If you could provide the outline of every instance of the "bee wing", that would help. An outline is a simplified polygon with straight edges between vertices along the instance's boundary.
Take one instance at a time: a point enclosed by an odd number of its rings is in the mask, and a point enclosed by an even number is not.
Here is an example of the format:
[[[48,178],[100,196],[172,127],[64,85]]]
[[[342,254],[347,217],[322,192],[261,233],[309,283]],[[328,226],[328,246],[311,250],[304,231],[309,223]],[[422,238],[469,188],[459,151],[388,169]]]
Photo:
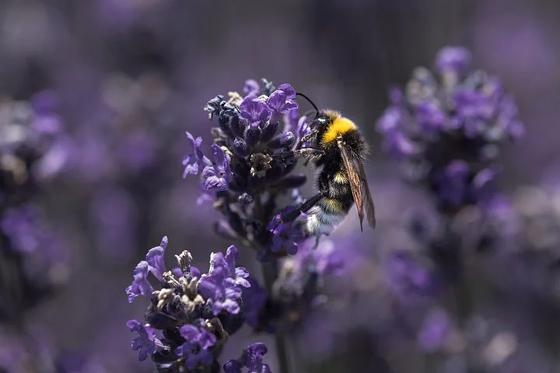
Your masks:
[[[339,139],[337,142],[345,166],[353,197],[358,213],[361,229],[363,232],[364,206],[364,201],[365,203],[366,211],[369,225],[373,228],[375,227],[375,214],[373,202],[370,193],[363,165],[361,159],[353,155],[352,151]]]
[[[370,191],[367,179],[364,168],[363,163],[360,159],[355,159],[355,163],[357,164],[358,168],[359,177],[361,181],[362,185],[362,193],[365,197],[365,205],[366,213],[368,220],[368,222],[371,228],[375,228],[376,224],[375,212],[375,208],[372,197]]]

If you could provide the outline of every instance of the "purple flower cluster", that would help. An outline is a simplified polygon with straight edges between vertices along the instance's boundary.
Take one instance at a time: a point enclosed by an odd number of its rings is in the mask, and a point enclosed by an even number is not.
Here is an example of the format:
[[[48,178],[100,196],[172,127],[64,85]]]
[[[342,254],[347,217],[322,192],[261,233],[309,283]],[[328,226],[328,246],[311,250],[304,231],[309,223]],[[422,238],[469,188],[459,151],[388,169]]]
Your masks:
[[[308,127],[305,118],[298,120],[298,107],[295,101],[296,93],[291,85],[285,84],[275,87],[264,79],[261,87],[256,81],[248,80],[244,86],[245,98],[236,93],[231,93],[227,101],[220,94],[209,101],[204,109],[209,113],[211,119],[216,117],[219,126],[211,130],[215,140],[211,147],[211,158],[204,155],[202,148],[202,139],[186,132],[193,151],[183,160],[184,176],[201,174],[200,190],[202,194],[197,202],[212,201],[225,218],[216,225],[217,233],[228,238],[241,240],[259,251],[261,259],[269,258],[271,250],[278,255],[293,254],[297,251],[297,244],[293,242],[283,245],[276,239],[272,241],[277,232],[270,233],[267,225],[278,211],[278,197],[295,192],[306,180],[305,176],[292,173],[296,164],[295,149],[299,141],[307,133]]]
[[[438,353],[444,361],[441,366],[451,370],[462,364],[464,370],[493,371],[505,359],[511,355],[517,346],[513,334],[504,332],[493,335],[506,351],[499,362],[493,360],[498,354],[494,350],[489,358],[492,341],[476,339],[473,325],[482,319],[474,305],[475,297],[469,268],[481,253],[494,255],[491,272],[499,271],[505,257],[510,271],[519,270],[510,255],[524,238],[545,237],[541,232],[535,235],[524,235],[519,223],[527,216],[501,194],[496,193],[494,182],[499,169],[498,160],[501,148],[507,141],[522,136],[523,130],[513,99],[505,93],[498,79],[480,71],[468,72],[471,54],[463,47],[446,47],[441,50],[436,59],[437,76],[424,68],[417,68],[405,91],[395,88],[390,92],[390,106],[378,121],[377,128],[383,134],[385,149],[404,166],[407,175],[432,194],[437,206],[432,216],[417,214],[409,219],[405,234],[412,238],[410,248],[392,247],[385,263],[389,288],[394,295],[394,307],[398,312],[397,322],[414,335],[421,350],[428,354]],[[530,212],[545,212],[548,199],[537,192],[540,197],[541,207],[535,207],[535,199],[525,204]],[[442,297],[447,292],[452,294],[454,315],[443,306]],[[538,221],[539,229],[543,227],[543,219],[531,217],[525,222]],[[555,234],[547,236],[552,245],[557,242]],[[503,285],[504,280],[493,279],[497,283]],[[463,346],[457,346],[457,340],[462,340]],[[489,278],[497,276],[493,272]]]
[[[405,89],[393,88],[390,93],[390,104],[376,124],[384,139],[384,147],[389,154],[403,164],[406,174],[414,180],[424,183],[436,194],[441,210],[453,212],[465,205],[488,201],[492,196],[494,179],[499,170],[496,163],[502,145],[509,139],[517,139],[523,134],[524,128],[519,119],[517,108],[512,98],[506,94],[498,78],[480,71],[468,72],[470,53],[463,47],[444,47],[436,56],[437,75],[422,67],[415,69]]]
[[[160,372],[170,372],[193,371],[204,366],[214,369],[217,365],[217,359],[225,343],[245,322],[242,294],[244,290],[252,285],[248,280],[249,274],[245,268],[237,267],[238,253],[236,246],[230,246],[224,254],[220,252],[211,254],[209,273],[201,273],[197,268],[189,266],[192,258],[188,251],[184,251],[176,257],[179,267],[168,270],[163,260],[169,240],[165,236],[159,245],[149,250],[144,261],[139,262],[134,271],[133,282],[126,290],[129,302],[133,302],[137,296],[150,296],[150,304],[145,315],[146,325],[132,319],[126,324],[130,330],[138,334],[131,344],[132,350],[138,350],[140,362],[150,357]],[[156,289],[150,281],[150,273],[160,286]]]

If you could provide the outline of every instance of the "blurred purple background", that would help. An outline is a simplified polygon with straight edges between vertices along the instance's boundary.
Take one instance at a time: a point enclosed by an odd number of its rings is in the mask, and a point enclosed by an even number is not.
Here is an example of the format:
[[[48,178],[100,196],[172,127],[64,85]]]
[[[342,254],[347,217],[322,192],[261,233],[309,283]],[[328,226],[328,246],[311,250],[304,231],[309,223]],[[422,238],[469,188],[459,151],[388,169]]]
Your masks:
[[[473,65],[501,77],[504,88],[514,96],[527,131],[524,139],[504,149],[500,185],[531,223],[537,214],[559,216],[557,181],[560,174],[560,132],[555,130],[560,114],[560,6],[557,1],[499,0],[473,1],[310,0],[277,2],[176,0],[10,1],[0,2],[0,99],[29,100],[39,92],[50,95],[49,110],[54,110],[65,130],[41,172],[45,190],[40,201],[49,225],[56,231],[65,253],[64,286],[25,315],[29,341],[20,341],[11,327],[0,329],[0,364],[21,355],[45,356],[66,364],[65,372],[152,372],[150,362],[140,363],[130,347],[131,334],[124,322],[145,313],[145,302],[128,303],[123,289],[129,285],[134,265],[167,234],[171,252],[192,251],[196,267],[207,269],[208,253],[225,249],[231,243],[214,235],[212,224],[219,216],[208,203],[197,207],[198,186],[194,179],[182,179],[181,159],[190,151],[185,130],[203,138],[206,148],[211,141],[205,103],[215,95],[243,89],[244,80],[266,78],[277,84],[288,82],[320,106],[338,109],[358,123],[373,149],[367,164],[379,221],[376,231],[360,233],[353,213],[330,238],[347,260],[343,274],[328,281],[330,307],[315,313],[289,345],[300,372],[464,372],[464,362],[452,353],[465,344],[475,343],[488,372],[555,372],[560,370],[559,272],[549,272],[549,261],[558,260],[559,240],[546,245],[547,258],[510,254],[510,242],[504,243],[504,251],[480,262],[469,276],[482,295],[476,301],[481,323],[467,326],[473,341],[454,334],[449,308],[429,307],[428,317],[400,316],[392,294],[400,292],[388,270],[410,272],[414,269],[388,269],[387,254],[414,245],[404,232],[407,219],[418,211],[429,217],[434,208],[423,191],[402,183],[397,165],[381,152],[381,139],[374,126],[386,105],[389,86],[406,84],[414,66],[433,67],[434,54],[445,45],[464,45],[472,51]],[[224,358],[237,357],[242,345],[263,340],[274,350],[273,338],[245,329],[235,336],[238,340],[223,351]],[[528,240],[552,232],[560,226],[542,227],[542,220],[537,220]],[[35,371],[25,365],[6,367],[8,372],[52,372],[48,362]],[[241,265],[259,272],[253,253],[241,251]],[[425,306],[424,300],[405,295],[407,310]],[[406,333],[406,323],[420,326],[417,335]],[[266,355],[274,372],[274,353]],[[434,368],[431,359],[445,362]]]

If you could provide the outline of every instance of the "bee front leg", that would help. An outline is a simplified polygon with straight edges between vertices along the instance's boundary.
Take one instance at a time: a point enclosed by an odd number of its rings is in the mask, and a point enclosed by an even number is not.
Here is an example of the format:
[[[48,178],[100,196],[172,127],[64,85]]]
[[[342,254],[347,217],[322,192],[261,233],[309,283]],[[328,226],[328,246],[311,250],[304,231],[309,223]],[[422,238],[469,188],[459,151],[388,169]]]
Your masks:
[[[305,143],[316,136],[317,136],[317,131],[311,131],[311,132],[305,135],[301,138],[300,143],[303,144]]]
[[[324,153],[324,151],[320,149],[310,148],[304,148],[300,149],[294,150],[294,155],[298,158],[303,156],[309,159],[317,159],[321,157]]]

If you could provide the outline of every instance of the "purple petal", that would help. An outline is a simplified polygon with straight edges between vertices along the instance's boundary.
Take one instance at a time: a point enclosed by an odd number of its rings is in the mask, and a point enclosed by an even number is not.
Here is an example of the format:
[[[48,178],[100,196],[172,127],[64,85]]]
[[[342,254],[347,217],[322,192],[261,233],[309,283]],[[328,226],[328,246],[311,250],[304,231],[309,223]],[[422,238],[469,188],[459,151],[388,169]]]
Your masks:
[[[150,268],[149,268],[152,273],[159,281],[163,281],[162,274],[167,271],[164,260],[164,256],[166,248],[168,244],[168,240],[167,236],[163,236],[160,246],[155,247],[149,250],[146,256],[146,260],[149,264]]]
[[[196,326],[187,324],[187,325],[182,326],[180,329],[180,333],[183,338],[188,342],[192,343],[196,342],[200,333],[199,329]]]
[[[280,90],[275,90],[269,97],[267,103],[269,107],[273,110],[279,113],[282,109],[286,101],[286,94],[285,92]]]
[[[272,112],[269,108],[266,103],[252,95],[248,95],[242,102],[239,107],[241,110],[240,117],[247,120],[251,124],[268,121],[271,118]]]
[[[278,86],[277,89],[282,91],[286,93],[286,98],[292,100],[294,100],[296,97],[296,91],[290,84],[286,83],[285,83]]]
[[[208,177],[204,183],[205,188],[209,191],[214,190],[219,191],[223,191],[228,190],[228,184],[226,180],[222,178],[214,176],[210,177]]]
[[[236,263],[239,257],[239,253],[237,248],[233,245],[230,245],[226,251],[226,254],[224,258],[227,264],[228,269],[231,275],[235,274],[235,269]]]
[[[218,306],[216,303],[216,307],[213,307],[214,315],[218,315],[222,310],[225,310],[231,314],[238,314],[240,310],[240,308],[239,304],[235,301],[231,299],[227,299],[223,302],[221,302]]]
[[[222,168],[229,164],[229,162],[227,157],[224,151],[220,146],[216,144],[212,144],[211,149],[212,155],[215,163],[218,167]]]
[[[155,334],[152,328],[144,327],[141,323],[136,320],[130,320],[125,324],[132,332],[136,332],[140,335],[132,341],[131,346],[131,350],[139,350],[139,360],[142,361],[144,360],[155,351]]]
[[[133,275],[133,281],[131,285],[125,289],[128,295],[128,299],[129,303],[132,303],[136,297],[140,295],[147,296],[151,295],[153,291],[152,285],[148,282],[147,277],[149,268],[149,264],[145,261],[140,261],[134,270]]]

